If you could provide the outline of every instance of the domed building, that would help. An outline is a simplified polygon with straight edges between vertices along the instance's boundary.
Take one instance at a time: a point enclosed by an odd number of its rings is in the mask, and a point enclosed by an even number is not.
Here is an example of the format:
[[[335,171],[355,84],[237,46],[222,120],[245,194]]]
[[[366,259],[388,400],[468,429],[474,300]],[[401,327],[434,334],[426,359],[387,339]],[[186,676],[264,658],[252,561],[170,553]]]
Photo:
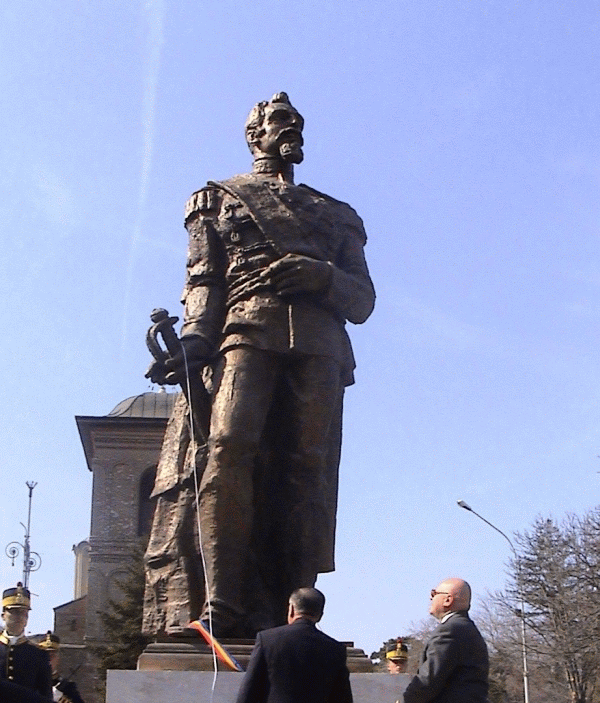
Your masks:
[[[178,394],[162,392],[146,392],[122,401],[106,416],[77,416],[76,420],[88,468],[93,474],[90,538],[73,547],[76,556],[74,600],[55,608],[55,632],[60,636],[62,668],[66,671],[76,671],[74,677],[86,703],[98,702],[96,662],[93,649],[107,641],[101,617],[109,608],[109,600],[119,600],[119,583],[127,574],[127,568],[149,534],[154,506],[149,497],[153,487],[156,469],[167,422]]]

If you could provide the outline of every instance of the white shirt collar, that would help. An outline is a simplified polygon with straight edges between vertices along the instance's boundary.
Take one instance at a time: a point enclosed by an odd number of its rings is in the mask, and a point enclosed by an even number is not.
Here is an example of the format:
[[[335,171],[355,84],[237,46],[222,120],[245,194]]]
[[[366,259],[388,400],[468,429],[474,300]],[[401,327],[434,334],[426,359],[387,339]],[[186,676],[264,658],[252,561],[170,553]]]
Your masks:
[[[443,616],[443,617],[440,622],[442,623],[446,622],[449,618],[456,614],[459,611],[452,611],[447,613]]]
[[[24,631],[20,634],[15,636],[13,635],[9,635],[7,631],[5,629],[2,634],[4,638],[5,638],[9,645],[14,646],[20,639],[24,638]]]

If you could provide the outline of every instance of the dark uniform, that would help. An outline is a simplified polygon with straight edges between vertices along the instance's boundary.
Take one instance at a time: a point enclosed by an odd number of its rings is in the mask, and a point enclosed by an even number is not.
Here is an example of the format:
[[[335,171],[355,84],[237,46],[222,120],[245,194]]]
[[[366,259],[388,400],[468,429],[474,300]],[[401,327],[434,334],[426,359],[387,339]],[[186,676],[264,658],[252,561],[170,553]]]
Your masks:
[[[54,699],[59,701],[59,703],[84,703],[79,693],[76,683],[65,678],[61,677],[57,669],[59,660],[58,658],[60,649],[60,638],[49,630],[45,635],[38,635],[34,638],[39,649],[46,652],[51,657],[52,671],[52,681],[54,693]]]
[[[49,699],[32,690],[19,685],[15,684],[10,681],[0,678],[0,700],[3,703],[47,703]]]
[[[30,689],[52,700],[51,668],[47,654],[39,649],[24,634],[14,639],[5,630],[0,636],[0,678]],[[30,603],[30,595],[28,590],[20,584],[15,588],[8,589],[4,591],[2,600],[3,612],[11,608],[25,608],[29,611]]]
[[[51,671],[47,655],[41,651],[24,636],[19,638],[15,644],[11,645],[5,632],[0,637],[0,669],[2,678],[36,691],[42,695],[51,698],[52,689],[51,680]]]

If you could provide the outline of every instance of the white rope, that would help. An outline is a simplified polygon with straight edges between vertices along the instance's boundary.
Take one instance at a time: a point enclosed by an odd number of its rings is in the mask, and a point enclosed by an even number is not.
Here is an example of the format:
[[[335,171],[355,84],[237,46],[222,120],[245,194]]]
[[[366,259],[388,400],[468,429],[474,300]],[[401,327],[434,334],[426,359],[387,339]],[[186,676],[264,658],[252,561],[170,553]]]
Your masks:
[[[191,403],[192,399],[189,370],[187,357],[185,346],[181,344],[183,355],[185,370],[188,405],[188,412],[190,432],[191,460],[193,464],[193,469],[195,496],[196,517],[199,543],[199,548],[201,559],[204,578],[206,600],[208,611],[208,616],[209,632],[212,640],[213,636],[213,623],[212,610],[209,590],[207,586],[207,570],[203,544],[200,517],[199,488],[196,461],[196,453],[197,449],[196,444],[193,411]],[[211,646],[213,661],[213,678],[210,702],[213,703],[218,673],[218,663],[215,649]]]

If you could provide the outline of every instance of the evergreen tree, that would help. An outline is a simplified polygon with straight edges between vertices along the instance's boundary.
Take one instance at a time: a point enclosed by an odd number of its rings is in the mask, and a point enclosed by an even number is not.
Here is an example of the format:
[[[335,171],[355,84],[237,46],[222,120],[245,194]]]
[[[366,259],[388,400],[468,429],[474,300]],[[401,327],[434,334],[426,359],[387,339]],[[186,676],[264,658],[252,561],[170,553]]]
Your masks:
[[[105,636],[107,640],[104,645],[97,647],[96,651],[99,661],[98,670],[102,680],[106,680],[106,669],[136,669],[138,659],[150,640],[142,634],[141,630],[145,581],[143,562],[144,549],[141,545],[134,554],[134,558],[127,569],[127,574],[118,584],[122,592],[122,597],[118,600],[109,600],[109,610],[101,615],[101,619],[104,626]]]

